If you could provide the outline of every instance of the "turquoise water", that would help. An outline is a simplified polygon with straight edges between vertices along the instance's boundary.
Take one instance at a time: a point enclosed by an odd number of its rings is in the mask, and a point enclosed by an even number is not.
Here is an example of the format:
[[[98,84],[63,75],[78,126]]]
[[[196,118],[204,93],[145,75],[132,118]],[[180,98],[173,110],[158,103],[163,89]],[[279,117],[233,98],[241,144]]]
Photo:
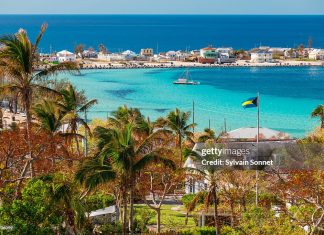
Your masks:
[[[243,109],[240,103],[247,98],[255,96],[258,90],[261,96],[261,126],[275,129],[286,132],[297,137],[303,136],[312,130],[319,121],[315,119],[310,119],[310,113],[317,105],[324,103],[324,67],[292,67],[258,68],[253,67],[249,68],[197,68],[189,70],[193,79],[202,82],[197,86],[187,86],[175,85],[171,83],[183,73],[184,69],[134,69],[102,70],[82,70],[82,76],[60,75],[67,78],[80,89],[84,89],[87,97],[98,99],[99,104],[90,110],[89,118],[106,118],[111,111],[122,105],[140,108],[142,112],[153,120],[166,114],[177,107],[185,111],[191,111],[193,99],[195,103],[195,120],[200,130],[207,127],[210,119],[211,127],[219,131],[224,129],[224,118],[226,121],[228,130],[246,126],[256,126],[256,109]]]

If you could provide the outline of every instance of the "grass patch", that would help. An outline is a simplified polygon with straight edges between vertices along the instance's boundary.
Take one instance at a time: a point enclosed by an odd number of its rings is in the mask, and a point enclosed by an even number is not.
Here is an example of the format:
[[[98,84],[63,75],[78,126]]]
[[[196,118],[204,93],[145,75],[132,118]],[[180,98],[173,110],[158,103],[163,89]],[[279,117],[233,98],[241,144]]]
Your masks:
[[[165,229],[170,230],[176,230],[185,228],[189,228],[196,227],[196,225],[193,218],[189,217],[187,226],[186,224],[185,226],[185,212],[181,206],[179,210],[173,210],[170,208],[179,207],[176,205],[163,205],[161,208],[161,221],[162,229],[165,230]],[[138,204],[134,205],[136,212],[136,209],[144,209],[151,210],[147,205],[143,204]],[[149,220],[148,224],[151,225],[155,225],[156,223],[156,215],[154,212],[154,217]],[[137,216],[136,213],[135,216]]]

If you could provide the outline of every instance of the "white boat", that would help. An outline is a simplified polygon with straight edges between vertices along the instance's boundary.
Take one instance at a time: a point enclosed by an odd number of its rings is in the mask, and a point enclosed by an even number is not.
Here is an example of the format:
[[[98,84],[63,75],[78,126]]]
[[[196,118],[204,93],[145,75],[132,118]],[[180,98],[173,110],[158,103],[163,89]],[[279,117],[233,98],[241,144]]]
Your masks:
[[[188,70],[186,70],[182,76],[175,81],[174,80],[173,84],[182,85],[198,85],[201,83],[199,82],[195,82],[197,81],[190,80],[190,75]]]

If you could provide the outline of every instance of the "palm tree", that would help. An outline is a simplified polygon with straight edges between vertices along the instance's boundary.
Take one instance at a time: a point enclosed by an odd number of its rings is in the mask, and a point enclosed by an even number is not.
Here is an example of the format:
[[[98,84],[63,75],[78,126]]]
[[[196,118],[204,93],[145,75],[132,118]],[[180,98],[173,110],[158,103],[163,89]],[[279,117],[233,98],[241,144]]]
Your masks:
[[[99,156],[94,156],[96,157],[90,159],[86,159],[82,162],[75,175],[75,180],[85,186],[86,190],[86,192],[84,195],[98,187],[99,185],[103,185],[111,181],[116,179],[116,173],[114,172],[110,163],[106,158]]]
[[[192,204],[188,206],[192,211],[201,197],[204,197],[205,207],[207,211],[212,203],[214,207],[214,225],[216,230],[216,234],[219,235],[220,233],[220,229],[218,211],[218,205],[219,201],[218,197],[219,185],[218,185],[220,173],[219,174],[219,169],[215,166],[204,166],[204,169],[191,168],[187,168],[187,172],[192,172],[193,174],[197,174],[201,176],[208,182],[208,186],[207,187],[206,192],[202,192],[198,193],[194,199],[192,200]],[[216,155],[209,155],[203,158],[198,152],[194,151],[193,150],[190,156],[193,158],[199,160],[197,161],[202,161],[203,159],[210,160],[214,160],[218,158],[220,156]]]
[[[59,108],[54,101],[49,100],[45,100],[42,102],[37,104],[32,110],[37,119],[35,123],[36,126],[39,126],[40,130],[45,132],[50,138],[49,144],[52,150],[51,153],[54,156],[56,156],[56,150],[60,150],[64,151],[65,155],[68,156],[71,154],[67,151],[67,147],[62,140],[69,141],[75,137],[75,134],[71,133],[63,133],[62,128],[62,120],[63,114]],[[54,159],[53,162],[54,165]]]
[[[217,141],[218,139],[218,138],[215,133],[215,131],[209,128],[205,128],[204,131],[204,132],[200,137],[199,135],[198,141],[200,142],[213,141]]]
[[[320,118],[321,126],[322,130],[324,127],[324,105],[319,105],[312,111],[311,116],[312,117],[318,117]]]
[[[77,132],[78,130],[78,125],[82,125],[86,130],[87,132],[91,134],[90,129],[86,121],[80,115],[80,113],[84,112],[90,108],[92,106],[97,103],[97,100],[95,99],[85,102],[85,104],[81,104],[78,98],[77,92],[76,91],[74,87],[70,84],[69,84],[67,88],[60,91],[62,98],[62,99],[56,102],[56,103],[60,109],[63,114],[62,121],[63,125],[64,123],[68,124],[68,128],[67,129],[74,135],[77,148],[78,155],[81,156],[80,151],[78,137],[79,136]]]
[[[2,46],[0,50],[0,74],[1,74],[8,79],[9,83],[0,86],[0,92],[5,94],[12,93],[16,94],[22,102],[22,105],[26,113],[26,123],[27,141],[29,152],[29,157],[30,161],[27,161],[21,178],[25,177],[28,167],[30,168],[31,176],[33,176],[32,158],[33,160],[30,138],[31,110],[33,95],[36,92],[46,92],[55,93],[55,91],[47,87],[41,85],[37,82],[42,79],[50,76],[60,71],[78,71],[75,63],[67,62],[46,68],[39,72],[36,72],[37,64],[37,60],[38,46],[47,28],[47,24],[43,24],[39,34],[36,39],[35,44],[31,42],[25,30],[20,29],[17,34],[0,37],[0,43]],[[18,190],[22,181],[18,181],[18,185]]]
[[[193,137],[193,133],[189,130],[197,125],[195,123],[189,124],[188,123],[188,122],[190,118],[190,112],[183,112],[181,111],[177,108],[175,111],[171,111],[167,116],[166,118],[159,118],[157,121],[157,126],[168,129],[172,131],[176,134],[177,138],[177,144],[180,151],[180,167],[182,166],[183,158],[183,151],[182,144],[183,146],[183,141],[185,138],[190,139]]]
[[[37,117],[38,123],[37,123],[42,129],[48,133],[53,136],[57,133],[60,132],[62,125],[61,121],[62,117],[62,114],[57,106],[54,101],[46,100],[43,101],[43,102],[36,105],[33,109],[35,116]]]
[[[134,109],[123,106],[113,113],[113,117],[108,118],[108,127],[97,127],[94,132],[94,135],[97,140],[98,153],[94,159],[86,162],[78,171],[77,178],[90,188],[96,187],[96,185],[104,183],[111,180],[111,168],[118,177],[120,190],[122,195],[123,213],[123,232],[126,233],[127,217],[127,194],[130,194],[129,232],[133,233],[133,209],[136,173],[140,171],[152,162],[160,162],[166,166],[174,167],[174,162],[163,156],[172,151],[163,146],[168,135],[168,132],[163,130],[154,130],[154,125],[149,119],[145,119],[138,109]]]
[[[26,120],[27,128],[28,132],[31,121],[31,115],[30,111],[32,104],[33,93],[37,91],[44,92],[56,93],[55,91],[47,87],[38,84],[39,80],[46,78],[61,71],[78,71],[76,64],[71,62],[62,63],[46,68],[39,72],[35,72],[37,67],[37,52],[38,46],[47,28],[47,24],[43,24],[40,32],[34,44],[30,40],[25,30],[21,29],[14,35],[4,36],[0,37],[0,44],[3,46],[0,51],[0,71],[4,76],[9,78],[11,82],[0,87],[0,91],[5,93],[8,92],[15,92],[21,99],[24,110],[25,109],[27,121]]]
[[[78,230],[80,230],[84,225],[86,221],[86,210],[84,205],[82,201],[79,196],[79,193],[75,184],[75,182],[67,180],[63,175],[56,175],[55,177],[51,177],[47,180],[51,187],[50,194],[51,199],[54,203],[63,213],[63,217],[69,234],[75,235],[79,234]]]
[[[132,124],[127,124],[122,128],[111,128],[97,127],[95,130],[95,135],[98,139],[98,145],[101,156],[104,156],[110,160],[113,168],[120,177],[122,185],[121,191],[123,192],[123,208],[124,213],[123,224],[126,224],[127,193],[129,190],[130,196],[130,208],[129,229],[132,234],[133,218],[134,189],[135,187],[136,172],[139,172],[152,162],[160,162],[166,166],[173,168],[175,168],[174,162],[170,160],[162,155],[162,148],[164,153],[168,151],[166,149],[156,145],[156,143],[161,143],[164,134],[158,131],[151,134],[144,139],[144,138],[139,141],[136,140],[135,131]]]

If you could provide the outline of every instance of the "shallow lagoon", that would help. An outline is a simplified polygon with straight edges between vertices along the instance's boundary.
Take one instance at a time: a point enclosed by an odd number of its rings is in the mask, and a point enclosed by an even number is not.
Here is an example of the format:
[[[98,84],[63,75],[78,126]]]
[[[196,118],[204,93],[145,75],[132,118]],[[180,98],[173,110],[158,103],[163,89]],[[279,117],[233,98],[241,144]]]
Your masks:
[[[310,119],[310,113],[317,105],[324,103],[324,67],[266,67],[262,68],[251,67],[247,68],[195,68],[190,70],[191,77],[202,85],[192,86],[175,85],[171,83],[183,73],[184,69],[127,69],[105,70],[82,70],[82,76],[60,75],[67,78],[80,89],[84,89],[88,98],[96,98],[100,103],[89,111],[89,118],[106,118],[110,111],[114,110],[119,106],[125,104],[131,107],[140,108],[142,112],[153,120],[168,113],[168,112],[178,106],[181,110],[191,110],[193,99],[195,103],[195,122],[199,124],[197,129],[201,130],[208,126],[209,118],[212,127],[218,131],[224,129],[224,121],[226,117],[227,131],[244,126],[256,126],[256,109],[243,109],[240,103],[247,98],[255,96],[259,90],[261,97],[261,126],[275,129],[286,132],[294,136],[303,136],[312,130],[319,121],[315,119]]]

